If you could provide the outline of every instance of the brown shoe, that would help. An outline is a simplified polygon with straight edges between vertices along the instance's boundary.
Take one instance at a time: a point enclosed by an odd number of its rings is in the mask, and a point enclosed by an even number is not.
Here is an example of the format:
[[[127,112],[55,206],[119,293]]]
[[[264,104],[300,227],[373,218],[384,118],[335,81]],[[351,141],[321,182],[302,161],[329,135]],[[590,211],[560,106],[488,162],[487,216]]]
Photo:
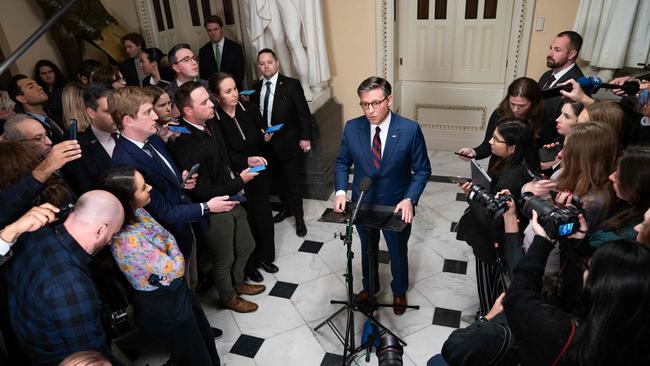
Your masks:
[[[241,286],[236,289],[237,294],[240,295],[256,295],[261,293],[265,291],[266,287],[264,285],[242,284]]]
[[[255,311],[258,309],[258,305],[252,302],[243,299],[238,296],[234,296],[233,298],[224,305],[224,307],[239,313],[247,313]]]
[[[354,299],[355,301],[355,303],[360,304],[367,303],[369,300],[369,294],[366,290],[362,290],[357,294],[356,294]]]
[[[402,296],[394,296],[393,305],[394,305],[393,309],[395,314],[398,315],[403,315],[406,310],[407,303],[406,296],[404,295]]]

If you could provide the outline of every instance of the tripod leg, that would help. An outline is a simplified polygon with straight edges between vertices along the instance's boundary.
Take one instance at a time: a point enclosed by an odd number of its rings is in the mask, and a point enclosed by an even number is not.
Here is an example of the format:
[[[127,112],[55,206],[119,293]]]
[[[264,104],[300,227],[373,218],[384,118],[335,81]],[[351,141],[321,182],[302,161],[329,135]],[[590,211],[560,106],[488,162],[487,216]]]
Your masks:
[[[367,250],[368,266],[368,283],[369,301],[371,304],[376,303],[375,294],[378,290],[377,285],[379,283],[378,274],[378,245],[380,237],[380,232],[378,229],[374,229],[366,228],[368,235],[368,246]]]

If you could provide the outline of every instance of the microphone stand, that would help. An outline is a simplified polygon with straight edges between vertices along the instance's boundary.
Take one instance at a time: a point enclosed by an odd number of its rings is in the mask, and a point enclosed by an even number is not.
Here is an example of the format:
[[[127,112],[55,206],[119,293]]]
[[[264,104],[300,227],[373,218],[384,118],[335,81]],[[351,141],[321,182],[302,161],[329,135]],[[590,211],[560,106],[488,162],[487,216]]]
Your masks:
[[[375,300],[374,289],[374,269],[370,269],[370,304],[357,304],[354,297],[353,284],[353,276],[352,263],[354,256],[352,249],[352,242],[353,226],[362,203],[366,190],[362,190],[350,220],[346,220],[346,230],[345,234],[339,232],[338,237],[343,241],[346,246],[346,273],[344,274],[347,297],[346,301],[338,300],[330,300],[330,304],[339,304],[344,305],[339,309],[315,327],[313,331],[318,331],[321,327],[327,324],[342,344],[344,348],[342,360],[342,366],[349,365],[357,354],[364,350],[368,350],[376,339],[387,333],[393,336],[402,345],[407,346],[405,342],[395,334],[374,318],[373,312],[380,306],[392,307],[394,305],[381,304],[377,304]],[[365,316],[372,325],[374,330],[366,342],[355,348],[354,313],[355,311],[359,312]],[[333,319],[344,311],[347,312],[346,328],[344,336],[333,322]],[[419,308],[419,306],[406,306],[409,308]],[[374,255],[368,259],[371,266],[370,260],[374,259]],[[374,249],[369,246],[370,253]],[[366,354],[367,360],[370,354]],[[337,237],[337,233],[333,236]]]

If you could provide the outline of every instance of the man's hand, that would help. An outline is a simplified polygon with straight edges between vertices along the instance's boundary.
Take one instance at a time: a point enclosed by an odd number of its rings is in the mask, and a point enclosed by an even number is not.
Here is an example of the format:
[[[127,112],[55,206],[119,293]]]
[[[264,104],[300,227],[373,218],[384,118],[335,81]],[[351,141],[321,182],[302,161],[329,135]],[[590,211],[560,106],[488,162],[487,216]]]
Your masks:
[[[486,319],[490,321],[499,314],[503,312],[503,305],[502,303],[505,296],[505,292],[503,292],[496,300],[494,304],[487,314],[485,316]]]
[[[557,184],[555,181],[547,179],[543,180],[534,180],[524,185],[522,191],[525,192],[531,192],[536,196],[540,196],[549,193],[550,190],[555,188]]]
[[[542,170],[546,170],[550,169],[555,165],[561,161],[561,157],[560,159],[559,155],[556,155],[555,159],[547,162],[542,162],[541,161],[540,166]]]
[[[459,158],[464,161],[470,161],[471,159],[476,157],[476,153],[474,149],[472,148],[461,148],[458,152],[458,153],[463,155],[459,155]]]
[[[413,205],[411,200],[409,199],[403,199],[396,207],[394,211],[394,213],[396,213],[400,211],[402,212],[401,217],[402,220],[408,224],[412,223],[413,217]]]
[[[265,158],[258,156],[247,157],[247,163],[249,167],[252,167],[260,165],[268,165],[267,161]]]
[[[263,129],[261,129],[262,134],[263,132],[263,137],[265,142],[269,142],[272,138],[274,133],[265,133],[265,130]]]
[[[340,213],[345,211],[347,200],[346,195],[342,194],[343,195],[339,195],[335,196],[334,205],[333,210]]]
[[[32,173],[35,179],[44,184],[54,172],[62,167],[69,162],[81,158],[81,149],[76,140],[67,140],[53,146],[49,153],[41,163],[34,169]]]
[[[168,127],[169,125],[176,126],[180,124],[177,122],[171,121],[163,125],[158,127],[157,130],[157,134],[166,144],[171,137],[172,141],[180,136],[180,133],[176,133],[171,131]]]
[[[308,153],[311,149],[311,147],[310,140],[300,140],[299,145],[301,149],[304,153]]]
[[[183,188],[187,190],[191,190],[195,188],[198,176],[198,173],[194,173],[192,176],[185,181],[185,185],[181,188]],[[183,170],[182,175],[182,180],[185,180],[187,176],[190,173],[186,170]]]
[[[245,184],[246,183],[250,181],[260,174],[257,172],[250,172],[250,168],[247,168],[241,172],[240,175]]]
[[[225,195],[226,196],[220,196],[214,197],[207,202],[209,208],[211,213],[215,213],[226,212],[231,210],[240,202],[236,201],[228,201],[229,196]]]
[[[580,85],[575,80],[571,79],[567,81],[556,85],[559,86],[572,85],[572,90],[569,92],[564,90],[560,90],[560,93],[565,97],[575,102],[580,102],[585,105],[589,105],[595,102],[592,98],[585,94]]]
[[[47,203],[33,207],[17,220],[4,228],[0,236],[3,240],[10,243],[16,241],[18,237],[24,233],[36,231],[51,222],[56,221],[56,215],[60,210],[52,204]]]

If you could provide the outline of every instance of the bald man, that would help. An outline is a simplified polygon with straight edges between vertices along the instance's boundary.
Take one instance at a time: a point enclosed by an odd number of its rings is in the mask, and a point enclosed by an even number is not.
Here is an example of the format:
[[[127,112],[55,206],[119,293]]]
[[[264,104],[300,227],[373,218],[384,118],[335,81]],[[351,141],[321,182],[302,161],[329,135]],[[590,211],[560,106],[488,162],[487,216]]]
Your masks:
[[[28,354],[33,364],[58,365],[67,355],[84,350],[94,350],[111,357],[105,333],[101,324],[100,311],[102,307],[97,289],[89,274],[88,265],[93,255],[110,242],[114,234],[118,232],[124,222],[124,213],[118,198],[105,191],[89,191],[79,198],[73,211],[63,223],[48,225],[32,233],[24,233],[18,240],[20,244],[13,247],[14,257],[6,263],[10,313],[12,325],[21,348]]]

